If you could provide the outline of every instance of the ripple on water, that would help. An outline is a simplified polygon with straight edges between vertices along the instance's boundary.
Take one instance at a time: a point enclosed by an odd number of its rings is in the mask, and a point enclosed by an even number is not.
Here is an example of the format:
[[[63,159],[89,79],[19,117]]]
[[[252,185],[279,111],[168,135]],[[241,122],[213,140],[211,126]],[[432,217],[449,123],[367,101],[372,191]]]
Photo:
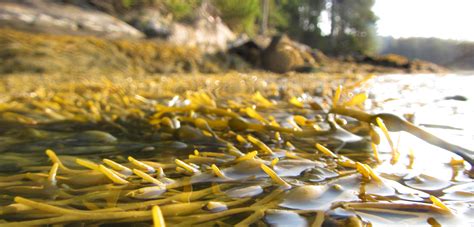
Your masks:
[[[451,183],[450,182],[446,180],[440,179],[436,177],[425,174],[420,174],[420,175],[407,180],[405,182],[406,185],[412,188],[425,191],[433,191],[440,190],[447,187],[451,185]]]
[[[442,191],[446,194],[441,197],[441,199],[446,200],[462,201],[469,202],[474,202],[474,182],[469,182],[471,183],[466,183],[453,186],[449,187]]]
[[[292,211],[284,210],[267,210],[266,213],[265,218],[264,218],[266,222],[272,226],[292,226],[297,227],[301,226],[302,227],[309,226],[307,219]]]
[[[260,194],[263,193],[263,189],[262,187],[258,185],[253,185],[255,186],[250,186],[246,187],[238,188],[231,189],[226,191],[226,195],[232,198],[237,198],[252,197]]]

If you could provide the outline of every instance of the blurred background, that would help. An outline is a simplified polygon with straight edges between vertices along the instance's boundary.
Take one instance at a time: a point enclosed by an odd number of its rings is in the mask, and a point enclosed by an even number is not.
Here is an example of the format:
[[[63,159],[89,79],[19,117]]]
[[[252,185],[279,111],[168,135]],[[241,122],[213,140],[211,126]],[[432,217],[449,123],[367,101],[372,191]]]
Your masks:
[[[345,61],[372,62],[380,59],[366,57],[390,54],[388,60],[397,65],[409,60],[419,59],[432,62],[449,69],[470,70],[474,68],[474,32],[466,25],[474,19],[470,12],[474,3],[468,0],[411,0],[394,1],[390,0],[214,0],[20,0],[16,1],[0,0],[0,27],[7,30],[3,30],[0,41],[2,52],[0,56],[4,61],[1,72],[10,72],[42,70],[48,71],[48,67],[37,65],[31,69],[31,63],[23,63],[25,59],[10,60],[15,56],[45,55],[49,53],[28,54],[24,51],[14,51],[18,44],[19,35],[7,35],[11,30],[60,35],[82,35],[98,37],[108,40],[144,40],[160,43],[196,48],[199,53],[211,54],[225,52],[250,40],[262,49],[269,45],[270,37],[279,34],[286,34],[293,40],[312,49],[312,55],[319,55],[318,62],[323,62],[325,56],[336,57]],[[173,71],[177,68],[189,71],[214,72],[218,68],[230,68],[237,69],[246,68],[234,59],[215,63],[223,57],[215,56],[206,67],[200,62],[186,62],[168,69],[158,67],[144,70],[150,72],[166,72]],[[254,66],[258,66],[246,51],[242,58]],[[37,50],[39,48],[33,44],[28,48]],[[119,60],[112,64],[119,65],[123,63]]]

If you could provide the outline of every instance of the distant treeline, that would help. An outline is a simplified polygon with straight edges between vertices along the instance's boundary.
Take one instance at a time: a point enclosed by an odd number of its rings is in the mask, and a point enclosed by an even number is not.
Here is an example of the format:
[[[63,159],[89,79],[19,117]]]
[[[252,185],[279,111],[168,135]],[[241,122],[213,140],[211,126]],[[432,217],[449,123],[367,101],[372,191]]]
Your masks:
[[[125,20],[129,12],[147,9],[154,9],[159,11],[164,15],[171,15],[174,20],[181,22],[191,22],[198,16],[202,10],[211,15],[219,16],[235,33],[245,33],[252,38],[258,34],[268,36],[281,33],[287,34],[293,39],[323,51],[327,54],[334,55],[357,54],[367,54],[375,52],[375,25],[377,18],[372,10],[375,0],[120,0],[51,0],[94,7]],[[330,21],[330,31],[322,32],[323,20]]]
[[[446,40],[435,38],[406,38],[396,39],[392,37],[380,37],[380,45],[379,54],[387,54],[391,53],[405,56],[411,59],[420,59],[429,61],[449,68],[470,70],[474,69],[474,42],[459,41],[451,40]]]

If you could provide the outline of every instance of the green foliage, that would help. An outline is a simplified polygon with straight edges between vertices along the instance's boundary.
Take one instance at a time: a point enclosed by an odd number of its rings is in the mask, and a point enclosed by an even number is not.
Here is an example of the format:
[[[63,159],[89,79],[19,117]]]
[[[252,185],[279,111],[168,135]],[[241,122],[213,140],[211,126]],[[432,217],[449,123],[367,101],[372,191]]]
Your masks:
[[[269,27],[274,27],[277,31],[282,29],[283,28],[288,28],[289,23],[288,21],[289,19],[287,13],[282,9],[281,5],[278,1],[274,0],[270,0],[269,21]]]
[[[322,50],[328,53],[333,54],[368,53],[372,53],[375,49],[375,33],[374,26],[377,18],[371,10],[374,0],[271,0],[269,25],[277,29],[278,32],[286,33],[293,38],[308,45]],[[322,11],[331,17],[331,33],[328,37],[322,34],[320,26]]]
[[[327,53],[336,55],[358,53],[369,54],[375,52],[375,23],[377,19],[371,9],[376,0],[268,0],[268,34],[281,33],[287,33],[291,38],[315,48],[320,49]],[[218,14],[233,31],[239,33],[255,34],[257,25],[263,21],[262,5],[264,1],[260,0],[205,0],[205,2],[210,3],[211,14]],[[101,0],[91,4],[102,10],[117,16],[124,15],[131,10],[139,10],[151,7],[172,14],[176,21],[192,21],[194,14],[194,10],[200,7],[204,0]],[[321,20],[323,15],[330,18],[324,18],[331,21],[331,35],[321,33]],[[66,2],[72,2],[75,0],[62,0]]]
[[[136,1],[132,0],[122,0],[122,5],[126,8],[131,8],[129,7],[133,6],[133,3]]]
[[[130,11],[159,6],[157,3],[162,0],[54,0],[56,1],[68,4],[71,4],[86,8],[91,7],[105,12],[112,15],[116,16],[120,18],[125,14],[126,14]]]
[[[289,33],[294,35],[294,31],[298,31],[300,30],[299,26],[298,21],[299,14],[297,9],[299,5],[299,1],[295,0],[285,0],[279,1],[273,0],[272,3],[278,3],[276,4],[272,4],[270,15],[269,23],[274,26],[277,30],[279,32]],[[271,20],[275,17],[279,19],[276,21]]]
[[[213,0],[213,4],[217,7],[224,22],[235,31],[240,32],[244,32],[250,34],[255,34],[255,24],[260,12],[260,0]]]
[[[163,0],[163,2],[168,11],[173,15],[175,19],[180,20],[182,20],[187,19],[191,17],[193,12],[193,9],[197,8],[201,2],[200,0]]]
[[[332,26],[331,39],[333,52],[337,54],[360,53],[367,54],[375,52],[375,31],[374,29],[377,18],[371,9],[374,3],[374,0],[349,0],[351,1],[343,0],[333,0],[331,9],[332,17]]]

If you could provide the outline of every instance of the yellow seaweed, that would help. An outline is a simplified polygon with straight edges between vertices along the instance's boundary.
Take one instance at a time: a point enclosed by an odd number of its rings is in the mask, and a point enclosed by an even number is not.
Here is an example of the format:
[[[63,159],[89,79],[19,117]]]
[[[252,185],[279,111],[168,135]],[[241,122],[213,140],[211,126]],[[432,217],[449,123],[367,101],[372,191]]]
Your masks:
[[[253,159],[257,156],[258,152],[259,151],[254,151],[250,152],[246,154],[243,156],[239,157],[236,159],[235,160],[236,162],[240,162],[248,160]]]
[[[124,174],[131,174],[132,172],[132,170],[125,166],[115,162],[109,159],[103,159],[102,161],[116,171],[117,171]]]
[[[337,106],[341,96],[343,88],[342,85],[339,85],[336,90],[333,96],[332,102],[333,106]]]
[[[164,227],[166,226],[164,218],[161,210],[159,206],[153,206],[152,210],[152,214],[153,218],[154,227]]]
[[[216,175],[218,177],[222,178],[226,178],[226,177],[222,171],[214,164],[213,165],[212,163],[211,168],[215,176]]]
[[[54,163],[49,173],[48,178],[48,183],[49,181],[52,185],[56,185],[57,180],[56,179],[58,169],[59,165],[58,163]]]
[[[82,159],[78,159],[80,158],[76,159],[76,163],[87,168],[92,170],[96,170],[99,171],[99,164],[97,164],[88,160]]]
[[[276,183],[285,189],[287,189],[291,188],[291,185],[290,185],[276,174],[273,170],[264,164],[261,164],[260,166],[263,171]]]
[[[140,177],[146,181],[153,184],[160,186],[165,187],[164,183],[163,183],[157,179],[142,171],[137,169],[133,169],[133,173]]]
[[[316,143],[315,147],[320,151],[327,156],[335,158],[339,157],[336,155],[331,151],[329,149],[318,143]]]
[[[133,165],[139,169],[144,171],[152,173],[156,172],[156,170],[151,166],[143,162],[137,160],[130,156],[129,155],[128,159],[132,165]]]
[[[264,143],[257,138],[254,137],[250,135],[248,135],[247,138],[251,143],[255,145],[262,151],[266,154],[273,154],[273,151]]]
[[[189,172],[193,174],[196,173],[200,172],[199,170],[184,162],[178,159],[175,159],[175,163],[180,167]]]
[[[101,172],[108,178],[113,182],[117,184],[129,184],[129,182],[123,179],[106,167],[102,165],[99,165],[99,171]]]
[[[436,197],[432,195],[429,196],[430,200],[434,203],[432,204],[440,208],[449,213],[452,213],[452,210],[444,204],[441,200]]]

